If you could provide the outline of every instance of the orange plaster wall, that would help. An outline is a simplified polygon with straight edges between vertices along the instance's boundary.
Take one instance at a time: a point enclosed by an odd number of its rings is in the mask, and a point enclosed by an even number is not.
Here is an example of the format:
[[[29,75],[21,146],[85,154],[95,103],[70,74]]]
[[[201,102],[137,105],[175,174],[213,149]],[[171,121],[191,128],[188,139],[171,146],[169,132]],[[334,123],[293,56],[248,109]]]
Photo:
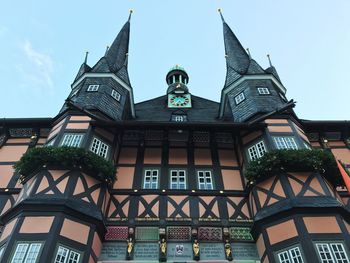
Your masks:
[[[95,232],[93,240],[92,249],[96,256],[99,257],[101,251],[102,245],[101,241],[97,233]]]
[[[7,238],[12,232],[17,222],[17,218],[16,218],[6,225],[0,239],[0,242]]]
[[[345,148],[343,149],[333,149],[331,150],[333,154],[334,154],[336,158],[341,160],[343,162],[347,164],[350,164],[350,149]]]
[[[37,142],[37,144],[44,144],[46,142],[46,138],[40,138]]]
[[[21,157],[26,151],[28,147],[27,145],[13,145],[9,146],[4,146],[0,148],[0,162],[14,162],[18,161]]]
[[[271,132],[286,132],[291,133],[293,132],[291,127],[289,126],[268,126],[268,130]]]
[[[91,119],[90,117],[86,116],[71,116],[70,119],[72,121],[90,121]]]
[[[6,188],[11,179],[13,175],[14,170],[12,166],[13,165],[0,165],[0,188]]]
[[[68,126],[67,124],[66,129],[80,129],[84,130],[88,129],[89,125],[89,122],[85,122],[87,123],[68,123]]]
[[[187,149],[174,148],[170,148],[169,151],[169,164],[187,164],[188,160],[187,159]]]
[[[161,157],[162,149],[160,148],[146,148],[144,154],[144,163],[147,164],[161,164]]]
[[[135,164],[136,162],[137,152],[137,148],[125,147],[123,147],[120,152],[118,163],[121,164]]]
[[[14,139],[8,139],[6,142],[6,144],[21,143],[28,143],[30,142],[30,138],[18,138]]]
[[[117,175],[117,179],[114,184],[113,188],[116,189],[131,189],[132,187],[134,175],[135,168],[133,167],[119,167],[118,170]]]
[[[269,238],[271,246],[272,245],[277,243],[294,237],[298,235],[295,224],[293,220],[289,220],[287,221],[268,228],[267,227],[267,231]]]
[[[288,124],[288,120],[284,119],[267,119],[266,118],[265,123],[276,124]]]
[[[306,227],[309,233],[341,233],[341,230],[337,222],[335,217],[304,217],[303,219]]]
[[[19,233],[49,233],[54,219],[53,215],[49,217],[25,217],[25,218],[20,229]]]
[[[65,237],[83,244],[87,244],[89,233],[90,227],[86,225],[67,219],[64,219],[63,225],[61,229],[60,235]]]
[[[220,164],[222,166],[238,166],[238,164],[236,156],[234,151],[232,150],[220,150],[218,151]]]
[[[243,190],[243,187],[241,178],[239,170],[230,170],[222,169],[221,171],[223,179],[224,187],[225,190]]]
[[[212,165],[212,161],[210,149],[195,149],[194,153],[195,165]]]
[[[256,244],[258,253],[260,257],[260,259],[263,255],[266,249],[265,246],[263,236],[261,233],[257,240]]]
[[[253,132],[245,136],[244,136],[242,140],[243,144],[246,144],[253,140],[262,135],[262,131],[257,131]]]
[[[329,144],[327,145],[333,147],[336,146],[340,146],[345,147],[346,146],[344,142],[342,141],[330,141],[326,144]]]

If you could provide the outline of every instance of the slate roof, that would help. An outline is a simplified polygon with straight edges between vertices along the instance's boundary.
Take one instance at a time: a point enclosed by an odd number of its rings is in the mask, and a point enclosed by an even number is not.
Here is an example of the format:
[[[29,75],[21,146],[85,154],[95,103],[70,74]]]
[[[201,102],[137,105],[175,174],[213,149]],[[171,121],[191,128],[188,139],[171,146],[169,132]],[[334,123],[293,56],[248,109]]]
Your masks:
[[[188,122],[211,122],[216,123],[223,122],[227,120],[232,122],[232,118],[228,117],[223,121],[223,120],[218,119],[219,103],[206,99],[197,96],[191,95],[192,101],[192,108],[187,109],[183,108],[168,108],[167,103],[168,97],[165,95],[156,98],[135,104],[136,117],[135,121],[149,121],[166,122],[170,122],[172,113],[180,112],[184,112],[187,116]],[[228,108],[227,117],[230,114]]]

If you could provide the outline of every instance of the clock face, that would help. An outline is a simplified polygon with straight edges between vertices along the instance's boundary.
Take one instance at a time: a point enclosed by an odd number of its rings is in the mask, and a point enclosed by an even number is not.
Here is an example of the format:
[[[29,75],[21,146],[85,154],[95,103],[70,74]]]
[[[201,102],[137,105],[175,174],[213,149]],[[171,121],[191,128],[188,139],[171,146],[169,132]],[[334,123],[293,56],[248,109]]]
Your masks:
[[[169,95],[168,106],[171,107],[191,107],[191,105],[190,94],[183,94],[181,95]]]

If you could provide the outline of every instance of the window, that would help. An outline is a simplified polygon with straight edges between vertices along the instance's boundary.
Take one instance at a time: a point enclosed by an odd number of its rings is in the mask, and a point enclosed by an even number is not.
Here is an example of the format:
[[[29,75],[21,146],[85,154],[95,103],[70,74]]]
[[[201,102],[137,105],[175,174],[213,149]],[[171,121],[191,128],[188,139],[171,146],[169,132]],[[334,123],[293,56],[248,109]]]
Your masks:
[[[108,154],[108,152],[109,146],[107,144],[96,138],[93,138],[93,141],[91,145],[90,150],[91,151],[96,154],[102,157],[106,158]]]
[[[298,149],[298,147],[295,141],[294,137],[273,137],[274,140],[277,148],[280,149]]]
[[[185,117],[180,115],[176,115],[175,117],[174,115],[174,120],[177,122],[183,122],[185,119]]]
[[[59,246],[57,252],[54,263],[78,263],[80,258],[80,253],[74,251],[65,247],[61,246]]]
[[[278,258],[280,263],[302,263],[304,262],[300,251],[299,247],[296,247],[289,249],[282,252],[278,253]]]
[[[248,152],[249,156],[252,161],[257,159],[261,157],[265,154],[266,150],[265,146],[263,141],[259,141],[259,142],[248,148]]]
[[[157,189],[158,187],[158,170],[154,169],[155,170],[145,170],[144,176],[144,180],[143,189]]]
[[[261,95],[265,95],[270,94],[270,92],[268,88],[266,87],[257,87],[258,93]]]
[[[61,146],[79,147],[83,137],[83,134],[64,134],[64,135]]]
[[[112,90],[111,95],[115,100],[120,101],[121,95],[120,93],[113,89]]]
[[[350,262],[347,255],[343,245],[342,243],[316,243],[316,245],[317,251],[321,261],[321,263],[348,263]]]
[[[47,142],[45,146],[53,146],[55,142],[56,138],[52,139],[48,142]]]
[[[89,85],[87,89],[88,92],[94,92],[98,91],[100,85]]]
[[[41,247],[41,243],[17,243],[16,249],[12,258],[12,259],[11,263],[33,263],[37,262],[37,260]]]
[[[186,171],[184,170],[171,170],[170,173],[170,189],[186,189]]]
[[[239,93],[236,97],[235,95],[235,99],[236,105],[237,105],[243,101],[245,100],[245,96],[243,92]]]
[[[211,171],[198,171],[198,188],[202,190],[213,190],[213,182],[212,178]]]

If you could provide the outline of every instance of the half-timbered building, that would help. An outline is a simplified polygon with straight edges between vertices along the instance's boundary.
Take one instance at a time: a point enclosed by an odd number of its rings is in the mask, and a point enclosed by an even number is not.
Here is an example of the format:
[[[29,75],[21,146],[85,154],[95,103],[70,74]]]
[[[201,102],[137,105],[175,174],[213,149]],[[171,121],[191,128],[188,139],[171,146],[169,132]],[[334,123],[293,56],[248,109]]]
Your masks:
[[[294,102],[286,98],[286,89],[282,83],[274,66],[263,69],[246,51],[222,17],[227,68],[226,79],[219,102],[191,94],[190,74],[176,64],[165,77],[164,87],[157,98],[135,103],[133,94],[141,87],[132,88],[128,73],[128,54],[130,23],[129,18],[104,56],[94,65],[82,64],[73,82],[71,92],[57,115],[52,118],[0,119],[0,222],[2,229],[0,240],[0,262],[28,263],[33,262],[76,263],[111,262],[229,262],[278,262],[282,263],[321,262],[350,262],[350,197],[346,187],[332,184],[320,173],[305,171],[279,173],[253,183],[244,178],[244,169],[249,163],[276,149],[323,149],[331,152],[350,169],[350,121],[314,121],[299,119],[293,110]],[[110,185],[99,177],[78,167],[42,165],[23,181],[12,166],[30,149],[47,146],[56,147],[67,146],[84,148],[115,164],[117,180]]]

